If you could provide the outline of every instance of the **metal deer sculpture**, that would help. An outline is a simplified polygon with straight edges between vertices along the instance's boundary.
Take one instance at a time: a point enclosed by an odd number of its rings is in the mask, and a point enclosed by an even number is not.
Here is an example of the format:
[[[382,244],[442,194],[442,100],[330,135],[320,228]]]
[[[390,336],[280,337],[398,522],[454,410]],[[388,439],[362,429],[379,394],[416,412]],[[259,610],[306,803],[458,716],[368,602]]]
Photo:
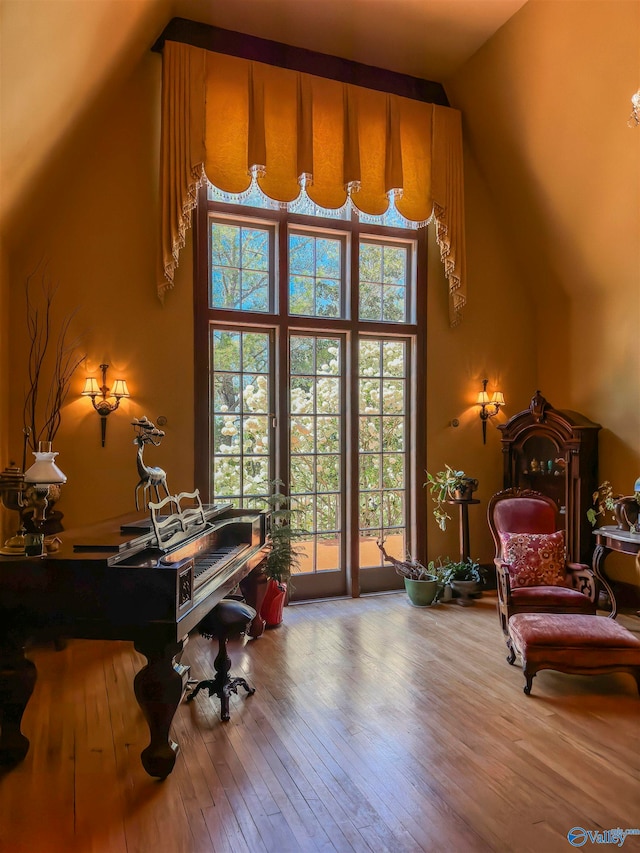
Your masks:
[[[137,468],[140,479],[135,489],[135,500],[136,510],[139,510],[139,493],[142,488],[142,500],[143,508],[146,509],[148,504],[148,491],[153,487],[156,497],[156,501],[160,501],[159,487],[162,486],[167,497],[169,496],[166,473],[162,468],[144,465],[143,452],[146,444],[152,444],[158,446],[165,434],[162,430],[157,429],[153,423],[145,416],[139,419],[133,419],[132,424],[137,433],[133,443],[138,446],[137,459]]]

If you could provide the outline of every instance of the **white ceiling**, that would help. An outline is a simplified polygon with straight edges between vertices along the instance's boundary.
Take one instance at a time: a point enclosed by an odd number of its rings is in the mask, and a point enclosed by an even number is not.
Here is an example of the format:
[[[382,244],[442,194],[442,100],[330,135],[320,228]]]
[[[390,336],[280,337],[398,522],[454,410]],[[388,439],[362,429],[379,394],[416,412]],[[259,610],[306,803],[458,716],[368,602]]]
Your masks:
[[[175,15],[258,36],[431,80],[443,82],[486,42],[528,0],[174,0]]]

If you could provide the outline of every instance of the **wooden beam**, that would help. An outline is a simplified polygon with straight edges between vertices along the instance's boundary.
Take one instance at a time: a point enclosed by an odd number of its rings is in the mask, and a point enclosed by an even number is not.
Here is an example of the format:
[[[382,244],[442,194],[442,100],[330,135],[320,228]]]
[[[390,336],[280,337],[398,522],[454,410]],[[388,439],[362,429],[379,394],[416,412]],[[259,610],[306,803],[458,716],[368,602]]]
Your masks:
[[[181,42],[207,50],[289,69],[430,103],[449,106],[448,99],[442,84],[335,56],[305,49],[182,18],[173,18],[152,47],[152,51],[162,52],[165,41]]]

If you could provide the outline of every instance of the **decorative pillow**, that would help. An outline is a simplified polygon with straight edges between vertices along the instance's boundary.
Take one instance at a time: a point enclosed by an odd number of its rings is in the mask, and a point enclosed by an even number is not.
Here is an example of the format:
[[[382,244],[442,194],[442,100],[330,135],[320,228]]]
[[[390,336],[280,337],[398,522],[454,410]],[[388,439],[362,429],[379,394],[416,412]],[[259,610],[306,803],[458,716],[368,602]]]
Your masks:
[[[563,530],[549,534],[501,533],[500,537],[502,544],[502,560],[508,564],[511,583],[512,587],[524,587],[544,585],[566,586],[565,570],[566,552]]]

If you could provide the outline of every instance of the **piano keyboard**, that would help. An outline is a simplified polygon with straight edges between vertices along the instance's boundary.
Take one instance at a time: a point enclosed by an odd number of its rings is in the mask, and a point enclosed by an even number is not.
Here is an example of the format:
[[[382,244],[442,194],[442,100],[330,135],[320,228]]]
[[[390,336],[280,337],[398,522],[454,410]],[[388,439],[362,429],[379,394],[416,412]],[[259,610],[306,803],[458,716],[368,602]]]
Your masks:
[[[196,588],[209,580],[222,571],[233,561],[237,558],[251,546],[245,544],[223,547],[210,552],[202,552],[194,557],[194,568],[195,584]]]

